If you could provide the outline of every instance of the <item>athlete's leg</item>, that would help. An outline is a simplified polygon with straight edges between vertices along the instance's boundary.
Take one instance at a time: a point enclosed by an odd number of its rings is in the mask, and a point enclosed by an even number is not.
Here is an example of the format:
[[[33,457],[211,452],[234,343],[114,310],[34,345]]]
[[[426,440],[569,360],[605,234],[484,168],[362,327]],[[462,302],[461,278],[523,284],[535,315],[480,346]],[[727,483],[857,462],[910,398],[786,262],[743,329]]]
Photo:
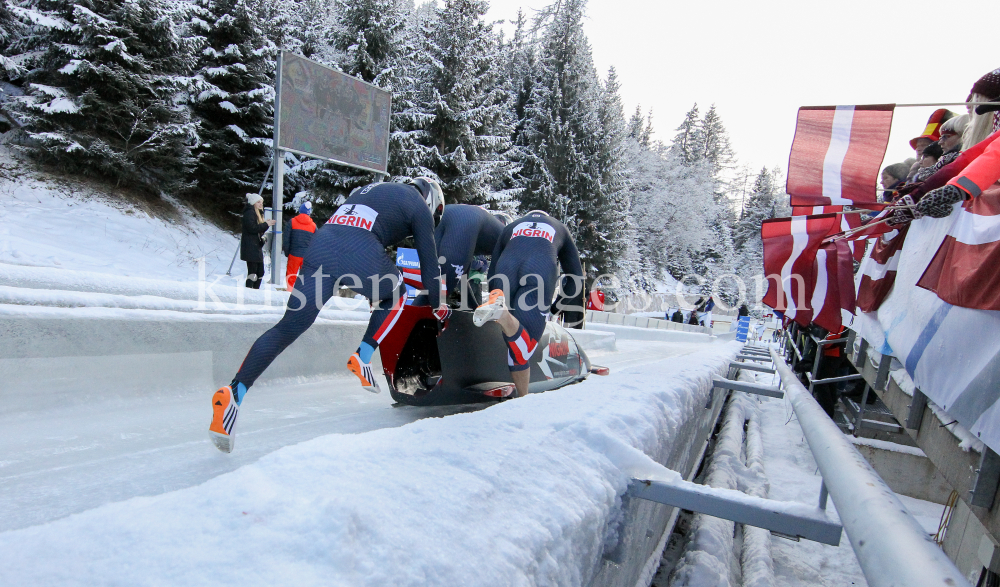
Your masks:
[[[530,359],[544,330],[546,313],[539,310],[538,300],[543,297],[547,284],[541,276],[534,277],[529,263],[502,258],[491,282],[492,291],[486,304],[477,309],[478,316],[474,316],[474,323],[481,324],[494,319],[500,324],[507,345],[508,365],[519,397],[527,396],[530,380]],[[509,290],[506,296],[501,288],[505,286]]]
[[[401,315],[406,298],[406,289],[398,272],[387,258],[379,269],[380,273],[369,276],[361,287],[351,287],[372,301],[373,310],[370,317],[368,327],[358,349],[348,360],[348,369],[358,377],[363,388],[377,394],[380,390],[371,362],[375,350],[392,330]]]
[[[533,284],[529,273],[527,279],[519,278],[518,286],[511,292],[512,307],[507,312],[510,317],[509,325],[517,324],[516,330],[511,335],[505,330],[504,337],[508,347],[508,365],[520,397],[527,395],[530,381],[530,360],[544,331],[547,312],[539,310],[539,299],[544,296],[545,283],[538,278],[538,283]]]
[[[333,294],[333,286],[337,276],[324,273],[322,269],[305,265],[302,269],[302,274],[296,283],[282,319],[277,324],[267,331],[254,343],[235,377],[234,382],[242,383],[248,389],[278,355],[312,325],[320,310]],[[241,394],[236,400],[242,401]]]
[[[256,340],[232,382],[216,391],[212,398],[213,416],[209,431],[211,439],[217,448],[227,453],[232,451],[234,446],[234,429],[240,405],[248,389],[279,354],[313,323],[321,308],[332,295],[334,277],[306,266],[289,301],[285,314],[279,322]]]

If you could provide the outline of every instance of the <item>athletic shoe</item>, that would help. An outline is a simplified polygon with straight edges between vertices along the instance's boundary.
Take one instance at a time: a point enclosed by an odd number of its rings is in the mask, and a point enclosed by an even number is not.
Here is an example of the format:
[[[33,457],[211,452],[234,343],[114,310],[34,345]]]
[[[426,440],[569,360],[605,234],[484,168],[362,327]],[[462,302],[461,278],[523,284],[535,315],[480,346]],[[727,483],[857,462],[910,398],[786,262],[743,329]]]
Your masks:
[[[348,360],[347,366],[351,373],[358,377],[363,388],[368,391],[374,393],[380,393],[381,390],[375,378],[371,363],[366,363],[361,360],[359,354],[355,351]]]
[[[479,306],[475,311],[473,317],[473,321],[476,326],[480,327],[488,322],[497,320],[501,317],[506,309],[505,298],[502,290],[496,289],[491,291],[487,302]]]
[[[213,417],[209,431],[210,437],[215,446],[222,452],[231,453],[234,447],[235,436],[233,431],[238,414],[239,406],[231,386],[227,385],[219,389],[212,397],[213,411]]]

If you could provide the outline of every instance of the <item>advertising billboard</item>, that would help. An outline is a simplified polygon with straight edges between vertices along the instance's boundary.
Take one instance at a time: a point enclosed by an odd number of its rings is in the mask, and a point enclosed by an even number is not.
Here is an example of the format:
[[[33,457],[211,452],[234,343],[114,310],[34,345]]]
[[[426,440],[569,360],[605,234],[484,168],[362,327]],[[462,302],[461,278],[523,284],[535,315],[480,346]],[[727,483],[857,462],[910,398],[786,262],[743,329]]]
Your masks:
[[[279,149],[374,172],[387,173],[391,93],[293,53],[283,52],[279,54],[276,120],[276,142]]]

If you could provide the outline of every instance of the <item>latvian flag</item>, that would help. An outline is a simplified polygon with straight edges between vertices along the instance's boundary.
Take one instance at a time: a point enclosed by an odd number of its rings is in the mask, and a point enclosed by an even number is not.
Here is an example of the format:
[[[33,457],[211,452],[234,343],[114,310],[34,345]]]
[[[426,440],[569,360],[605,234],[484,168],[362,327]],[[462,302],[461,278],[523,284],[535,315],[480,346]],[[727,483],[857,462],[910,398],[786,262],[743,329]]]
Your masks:
[[[963,204],[955,221],[933,259],[918,282],[918,286],[934,292],[944,301],[956,306],[984,310],[1000,310],[1000,276],[997,269],[1000,265],[1000,185],[996,185]]]
[[[883,235],[876,241],[868,258],[863,261],[859,272],[861,276],[857,294],[857,307],[864,312],[874,312],[879,308],[894,286],[901,250],[909,225],[905,225],[900,228]]]
[[[823,241],[837,225],[838,217],[834,214],[825,215],[778,218],[763,221],[761,233],[763,243],[764,269],[769,288],[762,300],[764,304],[803,324],[808,324],[812,318],[811,300],[816,281],[815,262],[817,253]]]
[[[894,108],[893,104],[879,105],[803,107],[799,109],[795,135],[790,155],[786,189],[791,198],[791,206],[822,206],[855,205],[861,207],[877,206],[877,179],[888,141]]]
[[[843,213],[838,216],[840,224],[833,229],[835,234],[839,234],[862,226],[861,213]],[[844,240],[851,254],[856,261],[860,262],[864,258],[865,246],[865,242],[860,242],[856,239],[848,238]]]
[[[853,262],[851,249],[845,240],[822,244],[817,251],[814,271],[816,276],[810,303],[812,310],[812,322],[831,332],[838,332],[846,321],[850,320],[855,311],[855,296],[853,276]]]
[[[843,212],[845,206],[841,206],[792,206],[791,216],[801,216],[839,213]]]

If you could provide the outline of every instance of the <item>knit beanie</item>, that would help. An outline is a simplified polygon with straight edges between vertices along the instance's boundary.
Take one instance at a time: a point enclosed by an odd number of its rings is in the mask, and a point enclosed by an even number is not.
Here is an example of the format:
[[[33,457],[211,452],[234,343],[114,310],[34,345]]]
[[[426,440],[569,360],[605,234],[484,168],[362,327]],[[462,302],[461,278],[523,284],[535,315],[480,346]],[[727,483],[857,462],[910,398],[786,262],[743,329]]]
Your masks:
[[[979,94],[993,101],[1000,98],[1000,67],[982,76],[972,87],[971,94]]]
[[[258,201],[263,202],[263,197],[255,193],[247,193],[246,196],[249,205],[255,205]]]
[[[298,212],[300,214],[305,214],[310,215],[312,211],[312,203],[309,201],[304,201],[300,206]]]

